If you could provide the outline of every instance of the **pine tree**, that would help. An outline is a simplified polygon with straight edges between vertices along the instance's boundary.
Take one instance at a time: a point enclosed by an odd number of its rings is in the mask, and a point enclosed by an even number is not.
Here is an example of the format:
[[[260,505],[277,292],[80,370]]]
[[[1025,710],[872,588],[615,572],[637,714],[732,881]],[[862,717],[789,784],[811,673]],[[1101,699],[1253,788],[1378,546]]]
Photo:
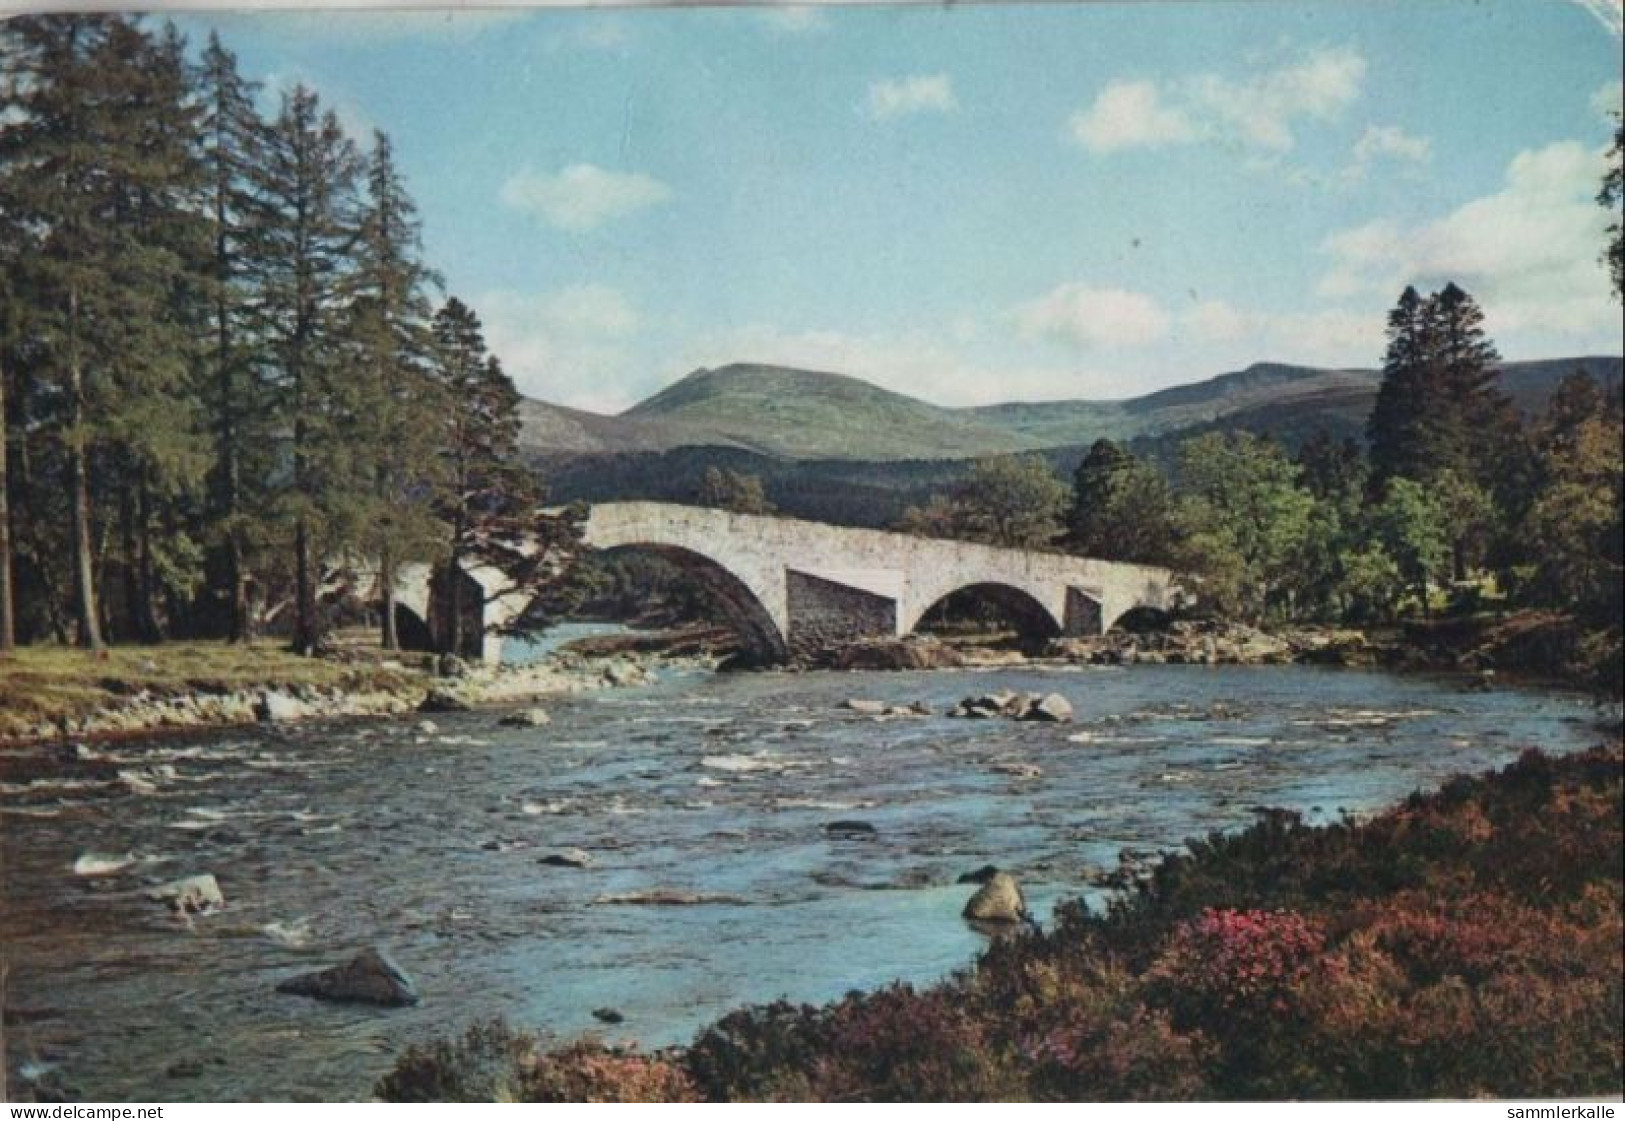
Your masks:
[[[1430,466],[1430,435],[1427,422],[1432,403],[1430,379],[1433,367],[1433,341],[1426,304],[1415,288],[1407,285],[1387,320],[1387,350],[1383,365],[1383,379],[1367,427],[1373,482],[1379,489],[1390,477],[1420,478]]]
[[[208,215],[212,244],[208,268],[210,328],[206,396],[215,445],[210,479],[210,513],[214,538],[210,584],[226,615],[225,630],[231,642],[247,641],[253,633],[247,594],[249,553],[266,496],[264,481],[272,471],[273,453],[268,404],[255,343],[251,277],[257,232],[266,217],[253,191],[253,170],[262,163],[264,126],[253,106],[257,85],[240,77],[235,58],[212,32],[199,68],[201,158],[208,172]]]
[[[377,564],[377,583],[382,602],[382,646],[398,650],[395,598],[398,565],[405,561],[432,558],[443,536],[428,501],[438,465],[434,453],[437,422],[447,405],[425,368],[432,342],[429,326],[430,308],[423,289],[435,278],[420,262],[420,228],[414,205],[395,166],[389,137],[378,131],[366,168],[367,194],[357,249],[356,304],[352,329],[355,352],[354,370],[362,398],[357,414],[357,440],[364,453],[372,506],[363,520],[362,548]]]
[[[274,416],[286,442],[287,477],[275,498],[275,514],[291,533],[294,588],[293,649],[311,655],[325,646],[326,628],[318,605],[324,560],[341,549],[354,526],[353,466],[344,439],[346,392],[340,362],[352,288],[353,259],[358,225],[356,192],[361,160],[332,113],[322,111],[316,94],[301,85],[283,97],[280,113],[265,134],[264,159],[253,178],[265,215],[256,235],[254,262],[259,317],[269,350]]]
[[[1608,166],[1596,203],[1610,211],[1612,220],[1607,228],[1609,239],[1602,258],[1608,266],[1616,300],[1625,301],[1625,219],[1622,215],[1622,209],[1625,205],[1625,114],[1616,111],[1614,136],[1608,155]]]
[[[534,476],[518,461],[519,395],[497,359],[487,354],[479,316],[454,296],[433,317],[435,345],[431,374],[438,385],[445,412],[439,434],[440,456],[444,471],[436,507],[447,530],[446,563],[438,575],[443,619],[436,636],[440,649],[458,655],[468,650],[473,637],[464,633],[464,573],[473,566],[488,565],[504,570],[516,585],[534,577],[549,548],[534,549],[524,543],[524,537],[539,527],[530,514],[539,496]]]
[[[1134,563],[1167,564],[1174,558],[1176,533],[1173,495],[1166,479],[1156,465],[1143,461],[1108,439],[1097,440],[1075,472],[1072,504],[1068,519],[1068,541],[1071,548],[1082,555]]]

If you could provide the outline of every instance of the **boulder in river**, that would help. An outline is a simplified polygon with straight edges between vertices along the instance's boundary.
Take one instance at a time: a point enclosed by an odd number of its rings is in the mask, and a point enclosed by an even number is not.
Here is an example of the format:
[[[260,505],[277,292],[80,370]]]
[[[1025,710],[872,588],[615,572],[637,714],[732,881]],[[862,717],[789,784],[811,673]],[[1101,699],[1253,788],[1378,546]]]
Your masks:
[[[872,836],[876,834],[876,828],[870,823],[859,820],[838,820],[825,824],[824,829],[826,833],[835,836],[855,837],[860,836]]]
[[[128,853],[122,855],[87,852],[76,858],[73,867],[74,876],[93,877],[113,875],[123,871],[136,863],[136,856]]]
[[[152,888],[146,893],[150,900],[167,904],[172,911],[178,914],[204,914],[224,908],[225,899],[216,879],[212,874],[205,873],[176,880]]]
[[[600,1022],[608,1024],[618,1024],[624,1022],[625,1018],[624,1014],[614,1008],[604,1007],[592,1010],[592,1016]]]
[[[1023,921],[1027,913],[1024,900],[1018,883],[1014,877],[1004,872],[997,872],[970,898],[963,911],[963,916],[968,919],[981,922],[1012,923]]]
[[[542,727],[551,723],[551,717],[546,711],[540,708],[527,708],[505,715],[498,723],[507,727]]]
[[[1025,721],[1050,722],[1070,722],[1073,717],[1073,707],[1066,698],[1056,693],[1050,693],[1027,705],[1018,718]]]
[[[538,863],[546,866],[572,868],[587,868],[593,863],[592,856],[579,848],[567,848],[539,858]]]
[[[369,947],[344,964],[324,970],[299,975],[279,982],[277,992],[309,996],[319,1000],[347,1003],[365,1003],[386,1006],[404,1006],[418,1003],[420,996],[413,982],[385,952],[375,947]]]
[[[849,698],[844,703],[844,707],[862,715],[878,716],[884,714],[888,706],[884,701],[856,698]]]

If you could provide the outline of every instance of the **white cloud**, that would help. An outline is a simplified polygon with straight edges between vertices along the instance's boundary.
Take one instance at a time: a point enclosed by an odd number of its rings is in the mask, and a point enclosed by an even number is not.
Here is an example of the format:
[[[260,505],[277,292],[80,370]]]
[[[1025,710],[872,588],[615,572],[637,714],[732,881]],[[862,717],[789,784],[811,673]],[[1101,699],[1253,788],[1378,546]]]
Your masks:
[[[1288,312],[1262,312],[1239,309],[1222,299],[1203,300],[1179,315],[1174,333],[1177,344],[1232,344],[1226,352],[1237,356],[1237,362],[1274,361],[1338,367],[1354,365],[1369,366],[1379,358],[1384,340],[1381,316],[1335,308]]]
[[[1195,96],[1205,112],[1212,115],[1232,135],[1251,146],[1277,152],[1289,150],[1294,146],[1293,126],[1298,119],[1332,120],[1359,97],[1366,69],[1365,60],[1353,48],[1346,48],[1319,49],[1298,63],[1252,75],[1238,82],[1209,74],[1195,81]]]
[[[1256,329],[1252,318],[1223,300],[1205,300],[1181,316],[1181,330],[1193,334],[1198,340],[1208,342],[1231,342],[1239,340]]]
[[[1317,48],[1296,61],[1256,71],[1236,80],[1210,72],[1160,86],[1152,81],[1116,81],[1107,86],[1088,109],[1075,115],[1070,125],[1074,139],[1097,153],[1136,147],[1156,147],[1213,138],[1255,151],[1281,153],[1295,147],[1294,127],[1303,120],[1326,122],[1335,119],[1361,95],[1367,66],[1363,57],[1351,47]]]
[[[628,344],[648,326],[647,319],[620,290],[601,284],[582,284],[541,293],[499,290],[482,293],[473,304],[484,325],[487,344],[525,395],[585,408],[602,408],[617,401],[622,407],[633,402],[615,386],[628,378],[634,359]]]
[[[1151,81],[1118,81],[1110,84],[1099,94],[1089,109],[1077,113],[1071,120],[1070,128],[1073,138],[1093,152],[1105,153],[1133,147],[1156,147],[1187,142],[1196,138],[1196,130],[1183,111],[1163,104],[1157,86]]]
[[[1085,349],[1098,347],[1123,348],[1143,346],[1158,341],[1167,334],[1171,317],[1154,299],[1142,293],[1112,288],[1093,288],[1077,283],[1068,283],[1015,310],[1014,317],[1019,331],[1025,338],[1058,340]]]
[[[1469,202],[1441,218],[1411,226],[1386,219],[1333,234],[1321,246],[1335,263],[1319,284],[1322,294],[1343,295],[1365,292],[1391,297],[1408,283],[1427,290],[1452,280],[1474,294],[1484,308],[1491,333],[1522,330],[1587,335],[1609,328],[1617,339],[1618,311],[1610,301],[1607,277],[1599,260],[1608,215],[1593,202],[1605,165],[1603,153],[1572,141],[1521,152],[1511,162],[1501,191]]]
[[[590,164],[574,164],[555,174],[546,174],[525,170],[509,178],[501,190],[501,200],[509,207],[529,213],[558,228],[576,232],[591,230],[614,218],[656,206],[672,197],[670,187],[646,174],[609,171]]]
[[[1622,112],[1622,101],[1625,101],[1625,86],[1617,80],[1604,85],[1594,92],[1591,99],[1591,105],[1594,111],[1605,120],[1612,121]]]
[[[871,119],[880,120],[929,112],[950,112],[958,106],[949,75],[935,74],[876,80],[869,85],[866,101],[866,110]]]
[[[1362,181],[1376,164],[1385,162],[1402,166],[1414,171],[1432,160],[1432,146],[1429,138],[1409,134],[1400,127],[1371,125],[1354,145],[1352,162],[1344,172],[1344,179],[1351,181]]]

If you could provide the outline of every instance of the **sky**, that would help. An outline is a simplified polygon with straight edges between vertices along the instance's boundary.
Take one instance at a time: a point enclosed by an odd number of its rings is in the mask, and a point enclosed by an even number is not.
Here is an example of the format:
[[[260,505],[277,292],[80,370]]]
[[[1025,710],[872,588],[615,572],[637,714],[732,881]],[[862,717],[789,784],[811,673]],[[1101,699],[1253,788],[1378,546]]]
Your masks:
[[[1621,93],[1619,0],[1490,0],[960,4],[949,7],[799,7],[189,15],[180,22],[197,44],[215,28],[273,109],[279,91],[310,84],[358,139],[385,130],[422,212],[426,258],[484,321],[488,341],[527,396],[616,413],[699,367],[764,361],[846,373],[940,404],[1134,396],[1264,361],[1367,367],[1381,364],[1383,316],[1406,283],[1430,291],[1453,279],[1481,300],[1491,335],[1507,359],[1621,353],[1621,316],[1599,259],[1609,215],[1594,202]]]

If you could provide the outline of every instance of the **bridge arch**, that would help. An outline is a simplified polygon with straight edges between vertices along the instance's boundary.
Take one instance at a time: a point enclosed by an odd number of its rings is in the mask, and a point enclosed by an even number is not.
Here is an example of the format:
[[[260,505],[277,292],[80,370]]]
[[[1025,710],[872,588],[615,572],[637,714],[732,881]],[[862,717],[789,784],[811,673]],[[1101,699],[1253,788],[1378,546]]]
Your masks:
[[[699,586],[719,607],[728,623],[740,637],[753,657],[764,664],[783,662],[788,656],[786,638],[760,596],[741,578],[720,561],[696,549],[687,546],[649,541],[631,541],[599,549],[607,554],[635,551],[656,555],[674,565]]]
[[[994,605],[1017,627],[1021,637],[1029,639],[1044,639],[1056,637],[1063,632],[1062,621],[1057,619],[1051,610],[1030,591],[1013,584],[996,580],[982,580],[963,584],[945,591],[932,601],[921,606],[906,623],[905,633],[916,633],[928,620],[932,612],[952,599],[969,594]]]

